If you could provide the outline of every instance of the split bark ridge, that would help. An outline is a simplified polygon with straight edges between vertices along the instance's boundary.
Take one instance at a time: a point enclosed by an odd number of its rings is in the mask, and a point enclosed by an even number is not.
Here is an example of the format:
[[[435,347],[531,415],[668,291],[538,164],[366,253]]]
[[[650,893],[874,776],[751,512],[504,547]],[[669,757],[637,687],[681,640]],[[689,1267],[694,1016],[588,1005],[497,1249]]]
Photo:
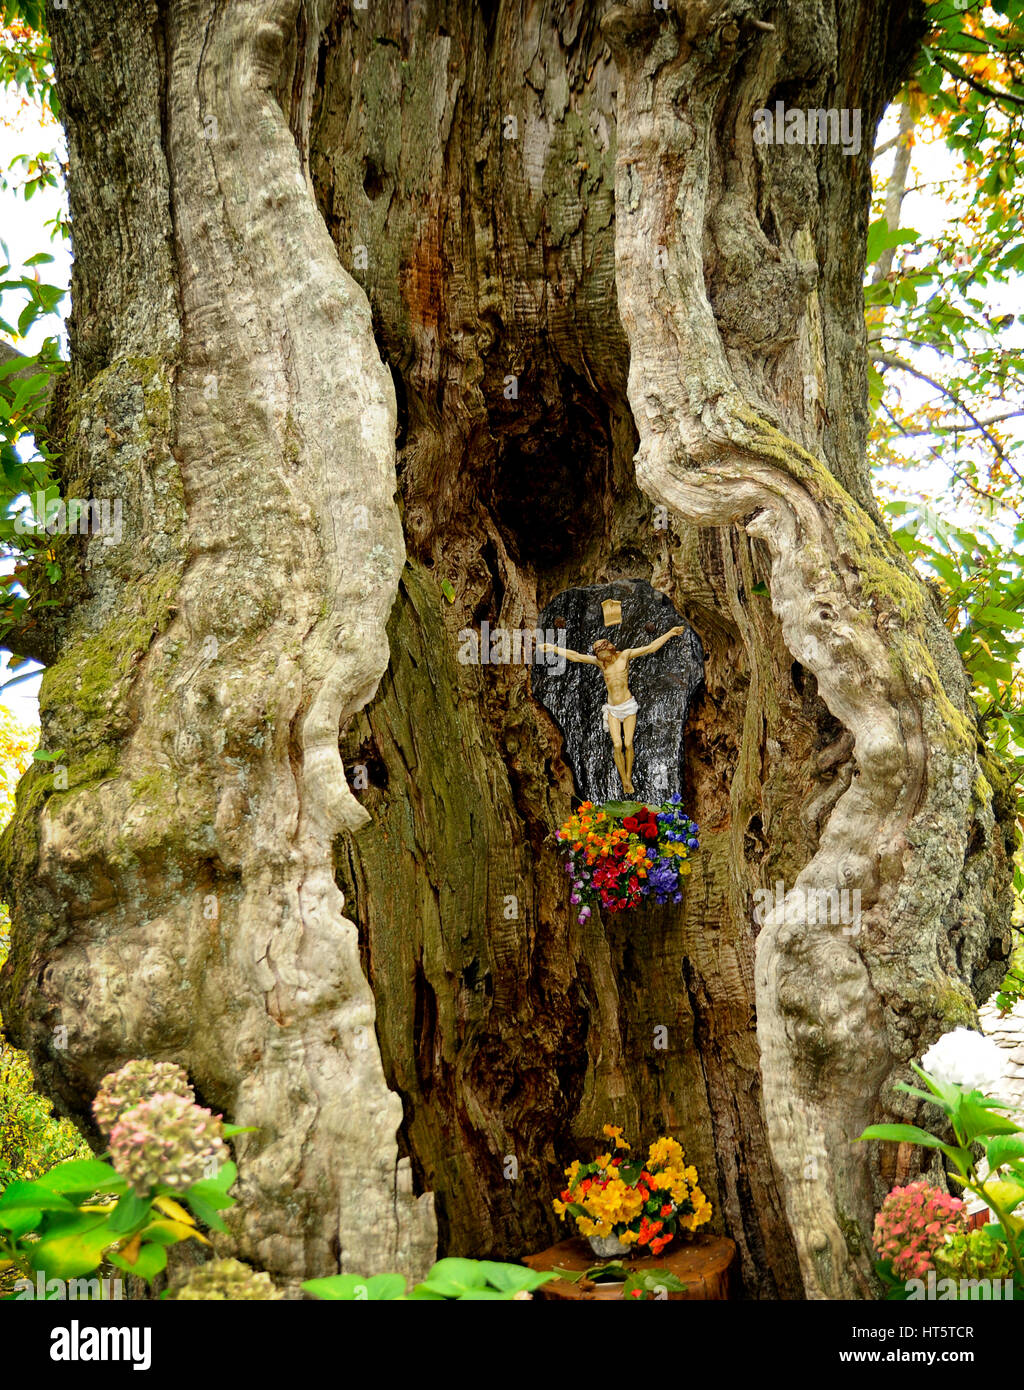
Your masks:
[[[867,133],[873,133],[883,90],[857,90],[857,81],[890,60],[868,9],[837,5],[829,44],[800,32],[812,6],[793,6],[771,35],[745,27],[750,7],[708,3],[681,7],[660,22],[643,6],[615,9],[603,21],[620,67],[616,202],[616,263],[620,310],[630,343],[630,399],[640,436],[636,475],[646,493],[700,525],[742,525],[771,552],[771,601],[789,651],[813,676],[830,711],[853,736],[857,775],[835,803],[813,857],[765,921],[757,945],[758,1037],[769,1131],[809,1297],[868,1295],[870,1255],[850,1240],[851,1224],[870,1219],[869,1156],[852,1142],[876,1114],[879,1095],[906,1060],[899,1019],[910,1001],[925,1006],[927,991],[956,986],[939,964],[943,909],[959,888],[972,803],[991,801],[976,757],[977,733],[951,641],[936,621],[921,584],[907,575],[883,529],[833,477],[816,384],[824,362],[811,327],[819,316],[812,211],[792,200],[784,213],[752,137],[754,109],[768,107],[781,63],[813,62],[824,84],[820,107],[863,106]],[[792,326],[757,352],[741,340],[742,312],[722,313],[722,284],[743,296],[760,321],[768,298]],[[834,149],[794,151],[804,176],[827,182],[845,176],[864,193],[869,143],[853,159]],[[858,890],[864,911],[858,933],[816,921],[805,903],[836,890]],[[853,44],[861,60],[846,86],[827,70]],[[772,374],[781,369],[806,386],[802,397],[775,397]],[[847,231],[863,246],[866,198]],[[850,322],[851,351],[862,352],[863,332]],[[899,964],[913,958],[921,974],[910,980]],[[774,217],[755,216],[767,200]]]

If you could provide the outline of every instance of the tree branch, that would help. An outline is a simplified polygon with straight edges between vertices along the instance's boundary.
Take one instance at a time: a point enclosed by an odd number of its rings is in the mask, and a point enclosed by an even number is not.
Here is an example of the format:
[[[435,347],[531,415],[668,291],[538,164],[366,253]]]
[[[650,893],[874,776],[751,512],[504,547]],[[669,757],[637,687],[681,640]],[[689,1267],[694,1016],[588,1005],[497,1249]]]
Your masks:
[[[996,455],[1020,481],[1024,482],[1024,478],[1015,467],[1003,447],[981,420],[973,413],[958,394],[942,382],[891,354],[885,353],[869,353],[870,360],[895,369],[905,371],[930,385],[957,405],[989,442]]]
[[[1019,108],[1024,108],[1024,99],[1013,94],[1000,92],[980,82],[962,69],[957,64],[944,59],[936,53],[936,62],[945,70],[958,79],[964,81],[976,91],[998,102],[1007,102]]]

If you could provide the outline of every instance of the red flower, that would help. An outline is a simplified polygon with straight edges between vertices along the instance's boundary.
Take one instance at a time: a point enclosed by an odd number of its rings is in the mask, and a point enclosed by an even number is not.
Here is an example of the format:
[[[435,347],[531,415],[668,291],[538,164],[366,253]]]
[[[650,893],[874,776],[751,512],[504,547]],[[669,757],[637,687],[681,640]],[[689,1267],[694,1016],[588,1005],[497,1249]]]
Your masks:
[[[631,816],[624,818],[623,823],[624,828],[632,832],[636,831],[638,828],[638,822],[636,817]]]
[[[627,853],[627,847],[625,843],[620,842],[612,847],[612,853],[616,859],[620,859]],[[645,834],[647,833],[645,829]]]
[[[671,1216],[673,1212],[673,1208],[670,1204],[666,1204],[661,1209],[659,1213],[661,1217],[666,1218]]]
[[[631,893],[636,893],[639,885],[639,881],[635,875],[631,875],[628,882]]]
[[[657,838],[658,830],[656,823],[650,822],[645,824],[642,830],[643,836],[648,839],[653,839]]]
[[[635,1298],[642,1298],[642,1290],[638,1288],[631,1291],[630,1297]]]
[[[650,1248],[653,1255],[657,1255],[672,1239],[671,1235],[665,1235],[651,1242]]]

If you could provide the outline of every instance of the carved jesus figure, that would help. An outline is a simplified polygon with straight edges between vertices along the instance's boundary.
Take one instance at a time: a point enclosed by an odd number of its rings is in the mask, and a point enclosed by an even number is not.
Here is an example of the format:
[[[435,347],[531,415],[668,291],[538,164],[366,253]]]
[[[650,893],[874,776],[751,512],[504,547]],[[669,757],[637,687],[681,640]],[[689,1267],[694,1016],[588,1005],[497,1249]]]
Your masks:
[[[634,789],[631,777],[634,758],[633,742],[639,706],[628,688],[628,669],[630,661],[657,651],[674,637],[684,634],[686,630],[684,626],[676,626],[643,647],[619,650],[608,639],[598,639],[592,645],[592,656],[545,643],[538,644],[537,650],[552,651],[570,661],[599,667],[607,689],[608,699],[602,708],[603,725],[611,738],[615,763],[624,794],[632,794]]]

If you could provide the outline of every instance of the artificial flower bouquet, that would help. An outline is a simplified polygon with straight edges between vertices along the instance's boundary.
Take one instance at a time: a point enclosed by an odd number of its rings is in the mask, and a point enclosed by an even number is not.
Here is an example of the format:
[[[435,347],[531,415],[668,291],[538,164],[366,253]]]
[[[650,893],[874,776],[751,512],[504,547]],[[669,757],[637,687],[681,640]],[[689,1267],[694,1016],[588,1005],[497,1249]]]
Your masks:
[[[618,912],[650,901],[658,904],[681,901],[683,880],[691,873],[690,856],[699,849],[698,826],[681,810],[681,798],[676,794],[664,805],[652,808],[638,802],[582,803],[556,833],[567,854],[566,872],[571,876],[570,902],[579,908],[579,923],[584,924],[597,904],[603,911]]]
[[[679,1233],[691,1233],[711,1219],[712,1206],[700,1188],[697,1169],[684,1163],[684,1151],[676,1140],[661,1136],[650,1145],[646,1162],[628,1157],[631,1146],[623,1139],[621,1127],[605,1125],[602,1133],[613,1142],[616,1153],[602,1153],[591,1163],[575,1161],[564,1171],[569,1183],[552,1205],[560,1219],[573,1218],[580,1234],[591,1240],[616,1239],[627,1252],[658,1255]]]

